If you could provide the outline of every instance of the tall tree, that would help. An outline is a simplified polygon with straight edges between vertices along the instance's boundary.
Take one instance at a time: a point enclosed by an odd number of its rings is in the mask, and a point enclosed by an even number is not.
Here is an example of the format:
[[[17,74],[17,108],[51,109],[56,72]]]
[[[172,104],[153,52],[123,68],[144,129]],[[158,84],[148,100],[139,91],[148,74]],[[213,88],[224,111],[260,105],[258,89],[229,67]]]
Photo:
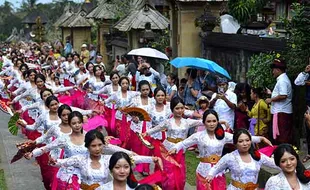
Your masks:
[[[21,17],[20,19],[17,15],[16,17],[13,7],[13,4],[7,1],[5,1],[3,5],[0,6],[0,41],[4,41],[11,33],[13,28],[16,27],[18,30],[21,26]]]
[[[28,13],[33,10],[36,6],[38,0],[23,0],[20,9],[19,7],[19,11]]]

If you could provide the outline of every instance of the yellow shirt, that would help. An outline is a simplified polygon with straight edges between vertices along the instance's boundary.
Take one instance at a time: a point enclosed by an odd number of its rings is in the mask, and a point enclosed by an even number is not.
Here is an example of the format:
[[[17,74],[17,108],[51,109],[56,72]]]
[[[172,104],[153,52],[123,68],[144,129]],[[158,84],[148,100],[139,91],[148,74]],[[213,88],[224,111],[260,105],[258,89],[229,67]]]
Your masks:
[[[262,119],[266,119],[269,121],[271,120],[271,116],[269,107],[268,106],[265,102],[264,100],[260,99],[252,108],[249,112],[248,110],[248,116],[252,118],[257,118],[258,120],[256,125],[255,126],[255,134],[258,135],[262,135],[268,131],[268,126],[264,123]],[[258,116],[258,110],[259,112],[259,119]],[[258,130],[258,126],[259,124],[259,128]]]
[[[81,56],[81,60],[86,64],[88,61],[89,63],[90,54],[88,50],[83,50],[85,51],[81,51],[81,55],[79,56]]]

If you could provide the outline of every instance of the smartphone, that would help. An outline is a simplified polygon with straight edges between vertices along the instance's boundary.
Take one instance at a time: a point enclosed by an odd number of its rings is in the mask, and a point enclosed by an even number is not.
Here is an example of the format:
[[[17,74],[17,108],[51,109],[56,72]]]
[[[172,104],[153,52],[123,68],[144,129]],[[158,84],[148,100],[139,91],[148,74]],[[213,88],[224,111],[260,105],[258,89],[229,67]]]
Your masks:
[[[222,94],[226,93],[224,91],[224,88],[218,88],[218,93]]]
[[[116,58],[118,61],[120,59],[119,55],[117,55]]]

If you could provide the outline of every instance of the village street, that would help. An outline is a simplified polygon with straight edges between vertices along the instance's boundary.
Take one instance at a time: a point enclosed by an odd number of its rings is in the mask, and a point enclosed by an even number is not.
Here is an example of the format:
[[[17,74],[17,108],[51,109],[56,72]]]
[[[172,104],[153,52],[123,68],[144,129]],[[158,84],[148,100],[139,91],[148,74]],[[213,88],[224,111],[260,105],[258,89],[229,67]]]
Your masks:
[[[44,190],[43,184],[40,179],[41,179],[40,169],[38,165],[36,165],[34,160],[30,160],[22,159],[12,164],[9,164],[10,161],[16,153],[17,151],[15,144],[27,140],[20,134],[16,136],[11,135],[7,128],[9,119],[9,115],[0,112],[0,169],[4,169],[6,183],[8,187],[8,190]]]

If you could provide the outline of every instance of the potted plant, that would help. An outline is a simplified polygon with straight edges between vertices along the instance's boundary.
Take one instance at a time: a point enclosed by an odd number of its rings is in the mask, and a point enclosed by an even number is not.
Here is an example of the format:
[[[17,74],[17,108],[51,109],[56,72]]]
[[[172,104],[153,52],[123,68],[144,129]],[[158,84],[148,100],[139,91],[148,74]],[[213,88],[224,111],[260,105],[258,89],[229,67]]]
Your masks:
[[[203,32],[211,32],[217,24],[217,18],[214,16],[212,14],[209,10],[209,9],[206,8],[201,16],[195,19],[195,26],[201,28]]]

